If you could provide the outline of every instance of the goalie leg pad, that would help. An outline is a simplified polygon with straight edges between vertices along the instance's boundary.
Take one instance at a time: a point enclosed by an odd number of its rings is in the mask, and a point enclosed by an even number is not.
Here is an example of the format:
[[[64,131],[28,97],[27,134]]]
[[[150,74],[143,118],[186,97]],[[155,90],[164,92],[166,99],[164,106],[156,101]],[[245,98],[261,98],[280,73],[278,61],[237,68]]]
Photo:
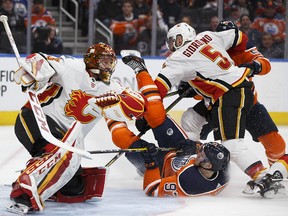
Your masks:
[[[83,172],[81,175],[83,178],[85,184],[85,188],[82,194],[71,196],[67,196],[62,193],[59,191],[54,195],[50,198],[53,200],[57,202],[74,203],[84,202],[85,201],[94,198],[102,198],[104,193],[105,185],[106,180],[107,168],[103,167],[96,167],[92,168],[83,168]]]
[[[17,180],[14,184],[13,189],[10,195],[11,199],[22,204],[23,198],[30,200],[30,202],[25,203],[34,210],[43,210],[44,207],[42,202],[49,198],[51,196],[68,182],[79,168],[81,161],[81,155],[74,153],[58,147],[55,147],[51,153],[44,154],[40,157],[34,158],[28,162],[28,166],[20,175]],[[76,140],[75,141],[76,137],[79,137],[81,130],[75,129],[77,127],[71,127],[62,140],[68,143],[73,143],[72,145],[73,146],[83,149],[84,145],[81,138]],[[75,140],[74,142],[71,141]]]

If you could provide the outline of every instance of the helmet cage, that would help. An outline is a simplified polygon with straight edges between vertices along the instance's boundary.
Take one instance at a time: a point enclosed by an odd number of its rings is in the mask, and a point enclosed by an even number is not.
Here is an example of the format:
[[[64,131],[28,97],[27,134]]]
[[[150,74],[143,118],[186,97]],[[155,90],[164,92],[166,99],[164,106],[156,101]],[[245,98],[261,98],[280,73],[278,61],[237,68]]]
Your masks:
[[[115,71],[115,67],[117,62],[117,59],[115,53],[111,47],[110,46],[103,43],[99,43],[88,48],[87,52],[84,56],[84,62],[88,71],[89,72],[93,74],[98,75],[97,78],[101,80],[102,82],[110,84],[111,74]]]

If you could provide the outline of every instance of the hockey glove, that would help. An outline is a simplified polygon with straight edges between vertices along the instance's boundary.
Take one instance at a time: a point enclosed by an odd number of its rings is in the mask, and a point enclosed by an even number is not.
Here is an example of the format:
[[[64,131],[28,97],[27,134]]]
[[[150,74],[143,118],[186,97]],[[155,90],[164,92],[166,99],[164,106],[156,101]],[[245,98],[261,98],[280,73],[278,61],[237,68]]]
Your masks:
[[[158,165],[156,161],[156,157],[158,152],[157,148],[153,143],[149,143],[145,141],[146,142],[143,142],[141,147],[146,148],[148,149],[140,154],[142,155],[142,156],[144,160],[146,169],[154,169],[159,166]]]
[[[186,98],[193,97],[197,95],[196,91],[193,88],[188,82],[181,81],[178,86],[178,92],[179,96]]]
[[[143,58],[141,58],[140,52],[132,50],[131,51],[127,50],[122,50],[121,53],[123,63],[124,63],[134,70],[134,73],[137,74],[143,71],[147,71],[147,69]]]
[[[250,72],[247,77],[250,78],[248,77],[253,77],[255,75],[260,73],[262,69],[261,64],[257,61],[252,61],[252,62],[244,64],[239,65],[239,67],[243,67],[250,68]]]
[[[146,133],[150,128],[150,125],[149,127],[148,123],[144,117],[141,118],[136,120],[135,125],[137,129],[142,135]]]
[[[201,145],[202,144],[198,142],[198,143],[189,139],[185,139],[187,140],[182,140],[176,143],[178,149],[179,149],[176,154],[178,155],[176,156],[183,156],[196,154]]]
[[[38,91],[44,88],[51,78],[56,72],[54,69],[47,60],[45,55],[41,53],[36,53],[29,56],[25,59],[25,61],[20,60],[21,67],[16,71],[14,75],[14,79],[17,84],[22,86],[22,90],[24,91],[28,88]]]

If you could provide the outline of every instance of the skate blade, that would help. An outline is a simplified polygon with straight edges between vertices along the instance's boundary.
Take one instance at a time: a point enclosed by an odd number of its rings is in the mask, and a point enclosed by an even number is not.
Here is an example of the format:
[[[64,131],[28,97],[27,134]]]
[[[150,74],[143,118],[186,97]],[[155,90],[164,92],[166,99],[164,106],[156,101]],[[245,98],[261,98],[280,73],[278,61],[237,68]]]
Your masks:
[[[29,210],[29,207],[25,206],[26,205],[18,204],[14,203],[7,207],[6,208],[7,211],[10,212],[20,215],[27,215]]]
[[[287,192],[285,188],[279,188],[277,192],[276,192],[273,190],[268,191],[263,194],[263,197],[269,199],[279,198],[287,195]]]

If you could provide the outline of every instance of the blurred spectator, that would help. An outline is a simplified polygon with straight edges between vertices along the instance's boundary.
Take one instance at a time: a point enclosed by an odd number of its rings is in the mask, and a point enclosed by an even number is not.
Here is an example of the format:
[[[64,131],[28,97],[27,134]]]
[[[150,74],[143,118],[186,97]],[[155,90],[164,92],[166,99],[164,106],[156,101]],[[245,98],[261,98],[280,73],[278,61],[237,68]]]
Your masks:
[[[16,0],[12,1],[14,2],[14,8],[15,14],[23,18],[27,15],[27,9],[28,3],[27,1],[29,0]]]
[[[176,0],[165,0],[160,4],[159,2],[160,8],[160,9],[163,13],[163,18],[165,22],[168,26],[169,29],[177,23],[181,16],[181,7]]]
[[[218,9],[218,4],[217,0],[207,0],[205,6],[204,4],[203,9],[211,9],[215,10]]]
[[[134,13],[139,16],[140,15],[147,15],[151,14],[151,11],[149,6],[146,2],[146,0],[134,0],[134,6],[133,13]]]
[[[25,26],[24,25],[24,18],[17,15],[14,10],[14,5],[13,0],[2,0],[2,2],[0,10],[0,15],[6,15],[8,18],[8,23],[10,27],[11,31],[20,31],[25,32],[26,30]],[[1,25],[0,30],[4,32],[4,28],[2,24]]]
[[[193,26],[193,24],[190,16],[183,16],[180,22],[184,22],[191,26]]]
[[[209,31],[211,31],[215,32],[218,25],[220,21],[218,16],[214,16],[211,18]]]
[[[49,54],[61,54],[63,51],[63,44],[61,39],[56,35],[56,31],[55,26],[49,26],[49,25],[42,29],[43,32],[37,37],[33,44],[33,53],[36,52],[43,52]]]
[[[243,14],[240,18],[240,24],[239,29],[247,35],[249,39],[247,45],[248,48],[255,46],[258,48],[260,44],[261,40],[261,38],[262,34],[256,29],[251,28],[251,21],[248,14]]]
[[[266,9],[268,7],[274,7],[276,11],[275,15],[274,16],[275,19],[285,19],[285,7],[282,0],[264,0],[262,1],[258,1],[257,7],[255,11],[256,16],[259,17],[265,17]]]
[[[44,29],[47,27],[45,26],[51,25],[55,26],[55,21],[50,12],[46,10],[46,9],[44,6],[44,0],[33,0],[32,9],[31,21],[32,39],[33,40],[32,42],[36,41],[38,37],[42,38],[46,36],[48,33],[49,29]],[[28,18],[26,15],[25,20],[25,25],[27,28],[28,22]]]
[[[137,46],[137,49],[140,51],[141,55],[146,56],[151,54],[152,28],[152,17],[150,14],[147,19],[145,23],[145,28],[140,33]],[[166,28],[160,28],[158,22],[157,24],[157,31],[156,50],[156,54],[157,56],[160,55],[160,51],[162,46],[165,45],[166,40],[167,30]]]
[[[277,12],[274,6],[268,6],[264,11],[264,16],[263,18],[261,17],[255,19],[251,27],[261,32],[268,32],[272,35],[275,42],[283,42],[285,39],[285,21],[283,20],[276,19],[274,18]]]
[[[240,21],[241,14],[239,10],[236,6],[232,5],[229,10],[229,12],[228,10],[229,14],[227,18],[227,20],[229,20],[233,21],[238,25],[239,25],[239,21]]]
[[[109,28],[112,22],[112,19],[115,19],[115,17],[119,16],[122,12],[121,8],[122,4],[122,0],[100,0],[100,1],[98,4],[96,15],[97,18],[102,22]]]
[[[248,0],[234,0],[234,1],[231,6],[232,7],[233,7],[237,8],[240,13],[240,15],[246,14],[250,15],[251,13],[250,9],[251,10],[252,9],[250,5]]]
[[[122,14],[118,16],[113,20],[111,25],[110,28],[112,31],[114,35],[114,47],[116,54],[119,54],[121,49],[136,49],[137,45],[137,39],[140,28],[144,25],[144,23],[146,16],[144,15],[140,15],[139,17],[135,14],[133,12],[133,1],[129,0],[123,0],[123,3],[121,8],[122,10]]]
[[[284,43],[274,43],[273,38],[273,37],[270,33],[266,32],[262,33],[261,44],[258,50],[267,58],[284,58]]]
[[[48,25],[55,25],[55,20],[52,16],[50,12],[47,10],[46,9],[44,5],[44,0],[33,0],[32,11],[31,24],[32,30],[34,30],[38,27],[44,27]],[[27,27],[28,20],[27,15],[25,18],[25,24]]]
[[[194,8],[192,9],[203,8],[205,6],[208,0],[178,0],[179,5],[183,8]]]
[[[25,35],[26,29],[24,23],[24,18],[19,16],[14,12],[14,8],[13,1],[11,0],[2,0],[0,11],[0,15],[6,15],[8,18],[8,23],[9,25],[15,41],[18,47],[19,52],[22,53],[26,51],[26,46]],[[1,23],[0,28],[0,51],[6,53],[13,53],[12,49],[3,25]]]

